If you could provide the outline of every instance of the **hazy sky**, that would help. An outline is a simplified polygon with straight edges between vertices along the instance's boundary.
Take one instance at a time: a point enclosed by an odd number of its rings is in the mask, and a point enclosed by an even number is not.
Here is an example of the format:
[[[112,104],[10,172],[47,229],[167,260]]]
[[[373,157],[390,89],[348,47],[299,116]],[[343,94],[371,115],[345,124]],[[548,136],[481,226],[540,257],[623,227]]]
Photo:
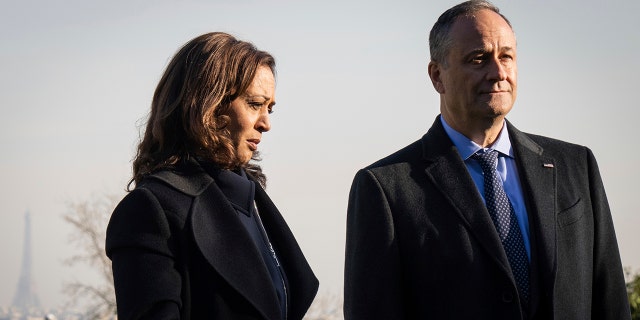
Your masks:
[[[69,270],[61,262],[79,250],[67,243],[72,229],[61,220],[68,203],[112,193],[121,196],[130,175],[130,161],[157,82],[170,57],[189,39],[208,31],[227,31],[272,53],[277,58],[277,104],[272,119],[272,130],[264,135],[262,144],[263,166],[270,179],[267,190],[291,226],[321,283],[321,291],[340,292],[342,285],[346,204],[352,177],[358,169],[422,137],[438,113],[438,98],[427,77],[428,32],[440,13],[459,1],[288,1],[166,1],[1,1],[0,19],[0,243],[0,306],[12,303],[20,268],[25,211],[32,212],[33,272],[42,304],[52,307],[63,303],[62,282],[74,279],[96,281],[90,268]],[[640,270],[640,240],[637,192],[639,150],[635,130],[639,125],[638,99],[640,4],[637,0],[601,1],[501,1],[494,1],[510,19],[518,37],[519,86],[518,99],[509,119],[522,131],[537,133],[589,146],[596,154],[610,201],[624,265]]]

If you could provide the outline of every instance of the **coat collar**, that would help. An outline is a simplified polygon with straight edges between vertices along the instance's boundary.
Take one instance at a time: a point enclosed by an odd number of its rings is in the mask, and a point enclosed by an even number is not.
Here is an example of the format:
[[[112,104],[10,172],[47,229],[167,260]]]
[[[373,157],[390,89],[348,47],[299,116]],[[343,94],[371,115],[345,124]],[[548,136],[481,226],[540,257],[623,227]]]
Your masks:
[[[206,190],[213,181],[210,175],[207,174],[197,161],[190,159],[182,163],[172,170],[164,170],[156,172],[149,176],[149,178],[154,178],[162,181],[179,191],[193,197],[198,196]]]

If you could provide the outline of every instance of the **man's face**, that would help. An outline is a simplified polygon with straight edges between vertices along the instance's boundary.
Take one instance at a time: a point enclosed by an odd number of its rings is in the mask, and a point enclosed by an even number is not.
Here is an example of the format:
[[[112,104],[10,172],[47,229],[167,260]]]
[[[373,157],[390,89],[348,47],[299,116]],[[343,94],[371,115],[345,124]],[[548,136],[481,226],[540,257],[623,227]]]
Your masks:
[[[489,10],[483,10],[476,13],[474,17],[459,17],[450,30],[452,44],[446,58],[446,65],[439,63],[433,63],[430,67],[430,74],[437,91],[441,94],[444,102],[441,107],[441,111],[446,120],[452,124],[464,125],[474,122],[493,119],[500,116],[504,117],[511,109],[516,99],[517,83],[516,42],[515,36],[512,30],[505,20],[498,14]]]

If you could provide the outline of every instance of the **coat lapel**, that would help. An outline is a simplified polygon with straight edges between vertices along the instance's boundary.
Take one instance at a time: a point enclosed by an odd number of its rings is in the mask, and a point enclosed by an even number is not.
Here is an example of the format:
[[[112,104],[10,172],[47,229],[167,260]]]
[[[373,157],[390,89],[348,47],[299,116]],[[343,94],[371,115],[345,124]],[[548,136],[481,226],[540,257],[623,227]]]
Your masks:
[[[548,292],[552,292],[555,275],[556,259],[556,218],[555,213],[556,187],[556,165],[554,159],[543,155],[543,149],[526,135],[507,122],[507,126],[514,150],[520,178],[525,198],[530,224],[530,233],[535,240],[532,245],[534,263],[538,269],[537,274],[542,285],[539,289]],[[533,299],[539,298],[540,294],[533,293]]]
[[[263,223],[273,245],[279,260],[285,272],[285,276],[287,280],[287,291],[289,310],[289,318],[294,319],[301,319],[304,315],[311,304],[315,296],[318,289],[318,281],[303,254],[291,231],[277,208],[260,185],[256,181],[255,199],[257,204],[260,209],[260,215]]]
[[[203,194],[195,199],[192,210],[192,226],[195,241],[204,257],[225,280],[250,302],[268,319],[276,319],[280,317],[279,303],[265,263],[246,230],[236,216],[236,212],[214,182]]]
[[[507,274],[511,274],[510,268],[499,238],[489,214],[467,169],[457,150],[445,131],[438,117],[429,131],[422,137],[424,158],[427,163],[426,174],[433,184],[435,188],[439,189],[448,202],[463,222],[485,250]]]

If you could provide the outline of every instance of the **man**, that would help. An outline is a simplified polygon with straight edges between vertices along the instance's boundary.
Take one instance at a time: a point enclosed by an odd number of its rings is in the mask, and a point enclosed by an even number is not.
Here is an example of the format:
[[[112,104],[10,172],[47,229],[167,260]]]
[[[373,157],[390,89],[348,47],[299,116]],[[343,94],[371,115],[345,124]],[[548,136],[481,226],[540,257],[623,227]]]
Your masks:
[[[428,69],[433,86],[440,96],[440,115],[426,134],[419,140],[399,151],[361,170],[356,174],[350,193],[348,210],[345,279],[344,319],[630,319],[630,312],[614,229],[605,193],[594,156],[588,148],[518,131],[505,117],[514,105],[517,89],[517,60],[515,35],[508,20],[490,2],[469,0],[446,11],[435,24],[430,35],[431,60]]]

